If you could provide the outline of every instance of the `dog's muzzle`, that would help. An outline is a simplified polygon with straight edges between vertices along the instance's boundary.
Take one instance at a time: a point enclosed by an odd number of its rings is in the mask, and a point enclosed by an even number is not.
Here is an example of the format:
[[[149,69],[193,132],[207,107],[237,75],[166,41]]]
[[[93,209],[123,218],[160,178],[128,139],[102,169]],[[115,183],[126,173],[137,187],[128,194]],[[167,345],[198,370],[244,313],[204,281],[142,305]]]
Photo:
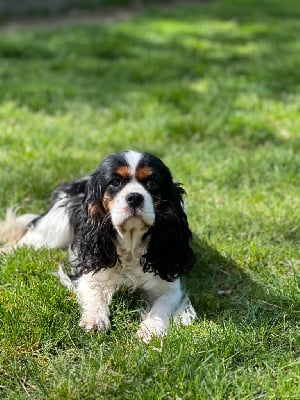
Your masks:
[[[126,201],[129,207],[134,211],[139,207],[143,206],[144,200],[144,196],[141,194],[137,192],[133,192],[126,195]]]

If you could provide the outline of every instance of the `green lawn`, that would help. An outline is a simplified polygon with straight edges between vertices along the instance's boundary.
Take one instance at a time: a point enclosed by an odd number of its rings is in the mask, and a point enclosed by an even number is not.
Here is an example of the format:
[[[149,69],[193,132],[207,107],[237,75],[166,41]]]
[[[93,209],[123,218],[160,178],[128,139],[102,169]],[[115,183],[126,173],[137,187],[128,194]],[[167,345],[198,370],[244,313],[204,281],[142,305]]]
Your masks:
[[[187,192],[186,201],[198,264],[185,283],[199,318],[190,328],[174,327],[163,341],[155,339],[146,347],[134,335],[139,323],[139,296],[123,292],[114,299],[111,333],[94,335],[85,333],[78,327],[79,311],[75,298],[63,288],[52,273],[67,256],[59,251],[22,249],[0,260],[0,399],[171,399],[298,399],[300,391],[300,278],[299,274],[300,248],[299,176],[300,172],[300,9],[298,0],[216,0],[169,8],[152,7],[124,22],[69,26],[62,28],[28,28],[0,35],[0,217],[4,216],[7,207],[19,204],[22,212],[44,211],[51,189],[58,184],[92,171],[106,154],[128,148],[156,153],[170,167],[176,180],[183,182]]]

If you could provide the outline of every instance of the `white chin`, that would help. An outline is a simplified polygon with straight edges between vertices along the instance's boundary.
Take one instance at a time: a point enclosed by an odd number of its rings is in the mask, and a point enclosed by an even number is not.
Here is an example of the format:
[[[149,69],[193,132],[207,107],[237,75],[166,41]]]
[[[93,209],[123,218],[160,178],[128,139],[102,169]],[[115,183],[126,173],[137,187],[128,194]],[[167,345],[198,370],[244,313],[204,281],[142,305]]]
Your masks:
[[[134,229],[144,232],[146,232],[151,224],[147,223],[141,216],[130,216],[120,223],[116,225],[115,226],[118,232],[123,233],[127,231],[130,231]]]

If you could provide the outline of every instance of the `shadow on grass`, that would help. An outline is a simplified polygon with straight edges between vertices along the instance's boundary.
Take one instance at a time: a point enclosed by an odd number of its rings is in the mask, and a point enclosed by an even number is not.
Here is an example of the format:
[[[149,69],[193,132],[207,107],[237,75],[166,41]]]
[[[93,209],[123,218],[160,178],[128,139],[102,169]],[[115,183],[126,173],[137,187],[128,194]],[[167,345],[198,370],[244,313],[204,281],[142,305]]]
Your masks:
[[[194,240],[193,245],[197,261],[194,269],[186,280],[186,284],[192,302],[196,309],[200,322],[203,317],[223,325],[230,320],[230,321],[239,326],[267,327],[276,324],[277,320],[281,321],[287,318],[295,322],[299,319],[300,305],[298,301],[293,298],[279,294],[275,289],[257,282],[247,273],[232,259],[224,256],[206,242],[196,237]]]

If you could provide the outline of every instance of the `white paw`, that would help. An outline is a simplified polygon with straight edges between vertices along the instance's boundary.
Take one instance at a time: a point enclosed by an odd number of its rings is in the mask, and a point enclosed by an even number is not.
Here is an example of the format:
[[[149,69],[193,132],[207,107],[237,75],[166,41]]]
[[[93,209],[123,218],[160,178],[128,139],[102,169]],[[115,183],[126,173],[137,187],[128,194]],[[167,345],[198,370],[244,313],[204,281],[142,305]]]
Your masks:
[[[110,328],[110,324],[109,315],[104,313],[103,314],[99,313],[96,314],[84,313],[81,318],[80,322],[80,326],[87,331],[95,331],[93,332],[102,331],[108,331]]]
[[[149,343],[152,338],[156,336],[161,336],[165,335],[166,331],[166,327],[164,323],[159,319],[152,319],[148,318],[141,322],[139,330],[137,331],[137,335],[145,344]]]
[[[196,312],[189,299],[186,299],[176,311],[174,314],[174,322],[182,324],[183,326],[187,326],[191,324],[197,317],[197,316]]]

